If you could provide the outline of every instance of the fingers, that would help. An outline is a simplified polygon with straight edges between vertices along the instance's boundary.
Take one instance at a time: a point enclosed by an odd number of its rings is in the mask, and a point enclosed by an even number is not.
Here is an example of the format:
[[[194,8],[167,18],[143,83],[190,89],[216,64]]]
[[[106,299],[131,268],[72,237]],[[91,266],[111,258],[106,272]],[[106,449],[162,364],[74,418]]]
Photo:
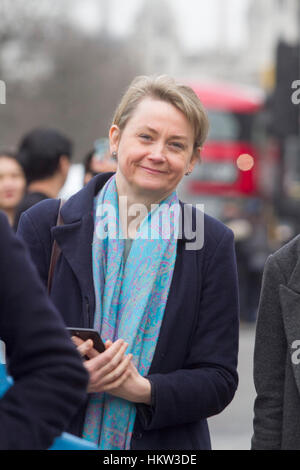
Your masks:
[[[93,346],[93,340],[89,339],[85,341],[80,338],[76,336],[72,336],[72,340],[77,347],[78,352],[84,357],[87,358],[91,359],[99,355],[100,354]]]
[[[129,345],[122,340],[118,340],[104,352],[100,354],[96,357],[90,360],[86,366],[90,374],[93,378],[95,382],[106,375],[113,371],[120,363],[123,359],[126,350]]]
[[[129,367],[132,360],[132,354],[125,355],[128,344],[122,340],[118,340],[114,343],[106,341],[106,351],[102,353],[95,358],[85,362],[85,366],[89,373],[90,377],[88,391],[91,392],[102,392],[102,391],[117,387],[126,380],[132,371],[130,371]]]
[[[81,339],[75,336],[72,336],[72,340],[77,347],[77,349],[81,356],[83,357],[87,355],[91,354],[91,350],[93,349],[93,341],[90,339],[84,341]]]
[[[131,372],[130,368],[127,368],[120,377],[113,382],[109,384],[105,385],[102,386],[102,391],[104,392],[108,392],[112,394],[128,379],[131,373]]]
[[[88,389],[88,393],[103,392],[107,391],[111,392],[115,390],[123,384],[128,378],[130,376],[131,372],[128,366],[128,362],[132,360],[132,355],[128,356],[124,360],[124,364],[122,363],[123,367],[121,367],[115,377],[119,374],[121,374],[111,382],[107,383],[106,377],[105,379],[100,378],[98,382],[89,381]]]
[[[91,385],[96,385],[101,386],[102,390],[104,386],[109,385],[110,385],[111,388],[111,384],[119,380],[123,375],[125,371],[127,371],[128,367],[131,362],[132,358],[132,354],[128,354],[130,355],[125,356],[121,362],[109,373],[104,375],[102,373],[96,374],[95,374],[93,378],[94,379],[94,383],[93,380],[90,381]]]

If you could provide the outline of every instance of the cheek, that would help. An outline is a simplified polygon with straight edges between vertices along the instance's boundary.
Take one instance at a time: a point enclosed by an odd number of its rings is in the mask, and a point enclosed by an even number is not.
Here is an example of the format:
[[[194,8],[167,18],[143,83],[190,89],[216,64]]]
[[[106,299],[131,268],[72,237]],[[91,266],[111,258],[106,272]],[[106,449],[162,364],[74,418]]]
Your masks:
[[[122,168],[126,168],[131,170],[132,172],[136,164],[141,158],[140,152],[136,151],[122,150],[121,148],[118,155],[118,165]]]
[[[19,181],[17,185],[16,183],[15,189],[18,194],[19,195],[20,195],[24,192],[25,188],[25,184],[21,181],[20,182]]]
[[[15,191],[20,191],[22,188],[22,181],[18,179],[16,179],[11,182],[11,188]]]
[[[186,169],[186,163],[184,159],[180,158],[181,159],[173,160],[172,167],[174,175],[174,177],[178,178],[182,176],[185,173]]]

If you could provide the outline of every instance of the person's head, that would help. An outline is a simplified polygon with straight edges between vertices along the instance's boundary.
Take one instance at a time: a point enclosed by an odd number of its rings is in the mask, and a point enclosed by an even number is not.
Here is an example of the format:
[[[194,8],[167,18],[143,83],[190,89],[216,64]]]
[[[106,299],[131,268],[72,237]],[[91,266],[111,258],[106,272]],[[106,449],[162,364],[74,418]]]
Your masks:
[[[61,178],[61,186],[63,186],[67,176],[70,164],[70,160],[72,155],[72,143],[69,138],[55,129],[41,128],[37,128],[26,134],[21,140],[18,151],[18,159],[23,168],[28,184],[33,182],[46,180],[55,176]]]
[[[118,161],[117,178],[130,188],[140,193],[154,193],[158,196],[166,196],[174,191],[185,174],[190,174],[196,163],[200,161],[200,152],[208,133],[208,120],[204,109],[198,97],[190,87],[179,83],[166,75],[155,77],[140,76],[134,79],[124,95],[115,113],[109,135],[110,139],[110,152],[116,152]]]
[[[23,196],[25,191],[26,183],[24,172],[16,157],[15,153],[9,150],[4,150],[0,150],[0,209],[7,213],[13,213]]]
[[[111,157],[109,153],[106,155],[100,157],[102,158],[98,158],[98,155],[95,149],[88,151],[85,157],[84,162],[84,185],[86,185],[92,178],[100,173],[111,172],[115,172],[117,166],[116,162]]]

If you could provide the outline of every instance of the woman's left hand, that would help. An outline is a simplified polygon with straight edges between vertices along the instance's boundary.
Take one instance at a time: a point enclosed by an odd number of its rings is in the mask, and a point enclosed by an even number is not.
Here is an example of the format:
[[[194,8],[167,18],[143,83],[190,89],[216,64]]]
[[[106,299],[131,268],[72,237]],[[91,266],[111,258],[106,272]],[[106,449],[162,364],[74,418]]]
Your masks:
[[[149,380],[141,376],[133,363],[131,362],[128,368],[129,370],[129,375],[127,378],[119,387],[112,390],[107,389],[106,392],[110,394],[134,403],[143,403],[149,405],[151,404],[151,385]]]

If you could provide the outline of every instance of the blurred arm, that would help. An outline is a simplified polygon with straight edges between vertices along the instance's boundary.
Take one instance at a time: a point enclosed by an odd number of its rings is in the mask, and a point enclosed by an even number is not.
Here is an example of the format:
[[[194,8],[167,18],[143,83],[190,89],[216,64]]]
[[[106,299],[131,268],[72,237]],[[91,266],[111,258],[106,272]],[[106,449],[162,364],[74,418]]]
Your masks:
[[[14,235],[7,225],[4,216],[0,214],[0,230],[1,234],[0,253],[0,337],[6,344],[10,373],[14,380],[14,384],[0,401],[0,449],[44,449],[50,446],[54,438],[67,428],[68,424],[86,396],[87,376],[80,357],[71,341],[60,316],[52,305],[24,246]]]
[[[285,283],[282,273],[274,257],[270,256],[267,261],[264,271],[262,288],[257,323],[254,356],[254,381],[257,394],[254,407],[254,434],[252,440],[252,449],[281,449],[283,397],[286,354],[287,348],[283,322],[281,314],[279,291],[279,285]]]

